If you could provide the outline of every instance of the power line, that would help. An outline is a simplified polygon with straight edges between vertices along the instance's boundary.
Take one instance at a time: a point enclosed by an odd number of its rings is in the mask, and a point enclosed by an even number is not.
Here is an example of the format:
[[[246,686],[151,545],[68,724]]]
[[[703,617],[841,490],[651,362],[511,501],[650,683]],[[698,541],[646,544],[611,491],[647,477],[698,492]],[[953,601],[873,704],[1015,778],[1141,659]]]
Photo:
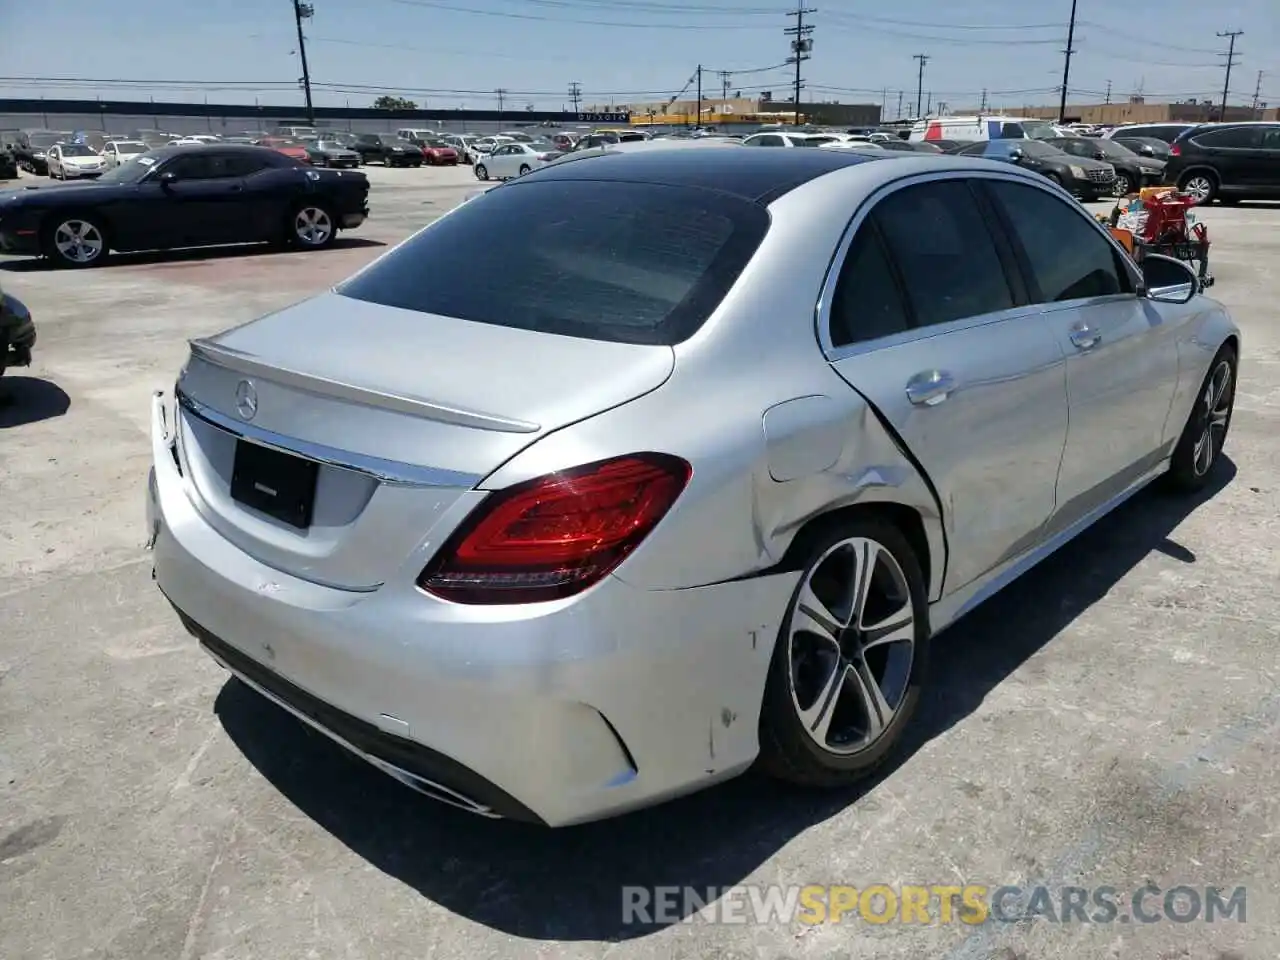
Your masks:
[[[1225,122],[1226,116],[1226,110],[1232,67],[1237,63],[1235,51],[1235,43],[1237,38],[1243,34],[1242,30],[1217,32],[1217,36],[1221,38],[1229,38],[1229,49],[1225,55],[1225,77],[1222,95],[1221,107],[1219,119]]]
[[[920,53],[913,55],[913,59],[918,61],[918,80],[917,93],[916,118],[922,117],[922,110],[923,76],[925,67],[930,58],[927,54]]]
[[[792,53],[787,62],[795,64],[794,91],[794,125],[800,126],[800,98],[803,82],[801,73],[802,63],[810,58],[813,45],[812,35],[815,27],[804,23],[804,14],[817,12],[815,8],[806,8],[801,0],[801,4],[796,10],[789,12],[786,16],[795,18],[796,25],[785,29],[784,34],[792,37],[790,45]]]

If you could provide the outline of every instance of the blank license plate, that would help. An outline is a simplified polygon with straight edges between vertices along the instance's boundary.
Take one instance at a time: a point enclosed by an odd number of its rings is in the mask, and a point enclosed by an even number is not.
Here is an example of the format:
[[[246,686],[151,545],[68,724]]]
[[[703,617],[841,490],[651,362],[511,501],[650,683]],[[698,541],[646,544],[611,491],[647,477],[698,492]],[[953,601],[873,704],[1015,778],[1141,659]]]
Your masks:
[[[238,440],[233,465],[230,496],[238,502],[300,529],[309,528],[312,519],[319,464],[243,440]]]

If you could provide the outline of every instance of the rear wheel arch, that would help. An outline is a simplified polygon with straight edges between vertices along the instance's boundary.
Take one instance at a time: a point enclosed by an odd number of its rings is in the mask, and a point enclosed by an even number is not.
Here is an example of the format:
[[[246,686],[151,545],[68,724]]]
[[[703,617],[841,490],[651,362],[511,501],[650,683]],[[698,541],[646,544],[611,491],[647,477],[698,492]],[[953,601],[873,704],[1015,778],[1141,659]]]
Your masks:
[[[911,549],[919,566],[927,588],[933,586],[935,572],[941,573],[943,558],[933,556],[925,526],[925,517],[914,507],[894,501],[883,501],[857,504],[836,508],[817,515],[804,522],[796,532],[776,568],[782,570],[800,570],[807,561],[816,543],[830,530],[860,518],[873,517],[885,520],[894,526],[904,537]]]

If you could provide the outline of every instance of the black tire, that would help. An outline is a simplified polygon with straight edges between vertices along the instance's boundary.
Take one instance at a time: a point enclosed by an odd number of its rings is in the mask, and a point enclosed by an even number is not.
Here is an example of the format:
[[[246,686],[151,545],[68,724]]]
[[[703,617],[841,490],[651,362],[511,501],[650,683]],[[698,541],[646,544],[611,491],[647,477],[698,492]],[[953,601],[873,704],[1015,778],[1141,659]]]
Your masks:
[[[1167,479],[1173,489],[1190,493],[1200,491],[1211,482],[1215,468],[1219,464],[1233,414],[1238,368],[1238,353],[1231,343],[1223,346],[1214,357],[1196,395],[1186,424],[1173,453]],[[1225,366],[1226,373],[1225,387],[1220,392],[1219,379]]]
[[[524,164],[519,167],[518,174],[519,176],[523,176],[531,172],[531,168],[526,164]]]
[[[1050,172],[1045,174],[1046,179],[1060,187],[1064,186],[1062,179],[1058,174]]]
[[[109,251],[109,234],[102,221],[96,214],[73,211],[67,211],[50,218],[42,230],[41,245],[44,255],[56,266],[66,268],[84,268],[97,266],[106,261]],[[73,255],[69,250],[78,248],[81,252],[79,256]],[[74,246],[70,243],[78,233],[78,241]]]
[[[295,206],[291,211],[286,221],[285,230],[288,245],[301,249],[311,250],[322,249],[331,245],[336,239],[338,232],[337,221],[330,209],[322,202],[304,202]]]
[[[1218,193],[1219,185],[1216,175],[1209,171],[1203,170],[1193,170],[1181,176],[1177,184],[1179,190],[1195,197],[1198,205],[1207,205],[1215,199]]]
[[[474,167],[474,173],[478,180],[485,181],[489,180],[489,175],[486,166],[482,163],[477,163]]]
[[[770,776],[807,786],[824,787],[844,786],[869,775],[894,753],[915,711],[927,673],[930,644],[926,588],[918,559],[898,527],[881,518],[870,515],[842,523],[813,540],[807,552],[801,579],[790,602],[774,648],[761,712],[759,767]],[[808,710],[819,706],[819,699],[829,704],[831,730],[824,737],[822,746],[801,718],[801,686],[814,687],[814,667],[821,671],[828,669],[816,661],[827,658],[832,672],[852,670],[851,679],[874,670],[873,654],[895,648],[887,647],[870,650],[864,660],[823,657],[835,650],[826,639],[815,643],[807,653],[797,649],[792,635],[806,635],[818,641],[819,634],[791,628],[811,576],[815,585],[843,586],[843,577],[826,577],[827,565],[837,561],[849,542],[877,544],[893,561],[892,569],[876,564],[872,589],[878,589],[883,570],[896,593],[894,606],[910,607],[912,622],[902,625],[912,644],[908,665],[895,665],[896,705],[888,722],[863,745],[841,751],[829,746],[838,719],[842,726],[849,720],[840,697],[815,695]],[[882,691],[890,668],[890,657],[885,656],[884,675],[876,683]],[[839,686],[828,688],[837,692],[851,689]],[[857,564],[849,569],[856,576]]]
[[[1126,173],[1117,170],[1114,189],[1114,195],[1119,198],[1123,198],[1136,191],[1133,179]]]

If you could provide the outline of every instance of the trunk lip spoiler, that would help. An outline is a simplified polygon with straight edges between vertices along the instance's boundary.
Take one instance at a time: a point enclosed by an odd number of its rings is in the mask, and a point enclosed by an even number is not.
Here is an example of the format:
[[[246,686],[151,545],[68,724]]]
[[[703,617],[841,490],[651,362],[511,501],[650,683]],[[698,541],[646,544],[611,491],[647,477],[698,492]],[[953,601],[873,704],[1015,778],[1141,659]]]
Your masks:
[[[247,376],[263,376],[283,385],[310,393],[471,428],[506,433],[532,434],[540,432],[541,426],[535,423],[478,411],[455,408],[423,398],[389,393],[372,388],[343,382],[266,362],[246,352],[229,347],[206,338],[189,340],[192,357]]]
[[[285,436],[258,426],[238,421],[219,413],[189,396],[180,387],[175,389],[175,398],[179,409],[219,430],[239,438],[328,466],[364,475],[386,484],[423,487],[472,489],[484,478],[480,475],[422,466],[355,453],[321,444]]]

